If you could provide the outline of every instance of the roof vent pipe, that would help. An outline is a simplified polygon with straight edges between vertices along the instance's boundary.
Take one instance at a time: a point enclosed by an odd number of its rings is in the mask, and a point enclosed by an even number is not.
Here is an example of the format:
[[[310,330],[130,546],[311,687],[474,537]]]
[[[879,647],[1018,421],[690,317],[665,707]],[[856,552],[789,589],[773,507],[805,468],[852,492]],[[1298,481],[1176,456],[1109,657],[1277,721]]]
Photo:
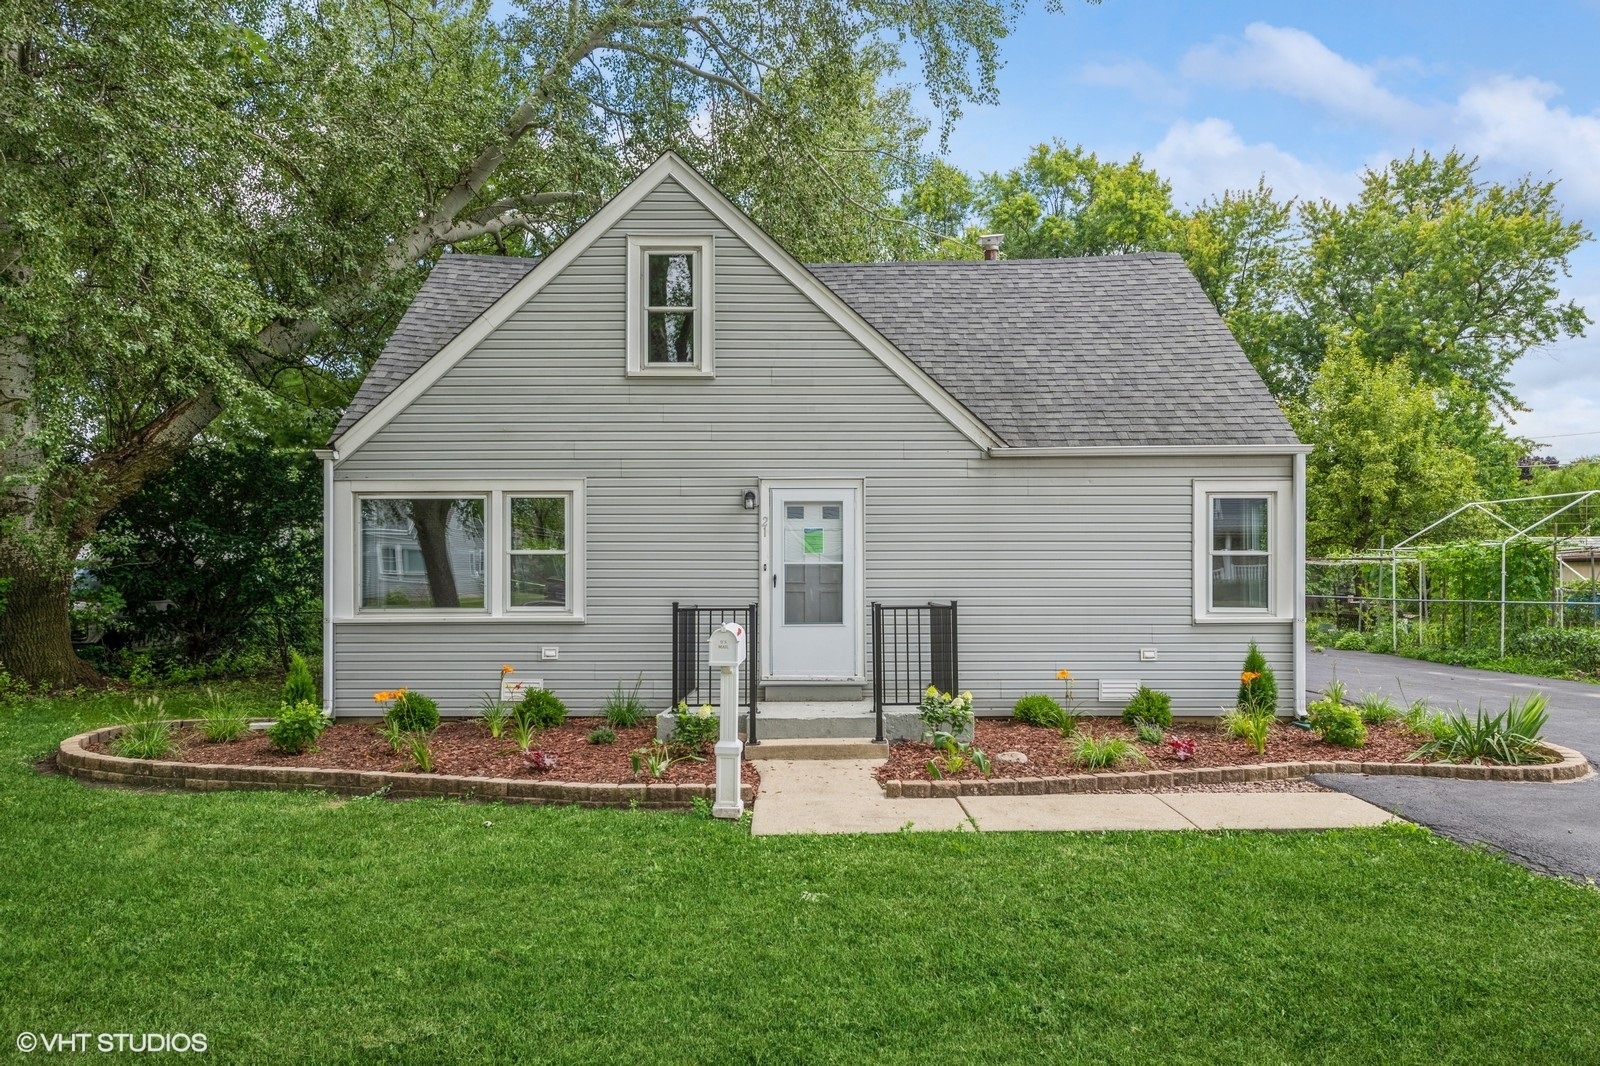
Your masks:
[[[989,234],[978,237],[978,244],[983,253],[984,261],[994,261],[999,259],[1001,245],[1003,241],[1003,234]]]

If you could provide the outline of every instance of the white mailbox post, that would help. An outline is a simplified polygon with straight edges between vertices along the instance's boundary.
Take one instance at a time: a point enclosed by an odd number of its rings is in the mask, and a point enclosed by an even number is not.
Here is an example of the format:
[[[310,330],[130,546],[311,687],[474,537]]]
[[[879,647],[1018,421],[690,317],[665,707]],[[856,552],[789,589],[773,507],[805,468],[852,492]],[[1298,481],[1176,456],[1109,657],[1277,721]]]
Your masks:
[[[738,672],[746,657],[745,628],[735,623],[726,623],[711,632],[708,643],[708,664],[720,668],[719,717],[719,739],[715,746],[717,780],[715,801],[712,810],[714,817],[737,819],[742,815],[744,808],[741,790],[741,762],[743,745],[738,737]]]

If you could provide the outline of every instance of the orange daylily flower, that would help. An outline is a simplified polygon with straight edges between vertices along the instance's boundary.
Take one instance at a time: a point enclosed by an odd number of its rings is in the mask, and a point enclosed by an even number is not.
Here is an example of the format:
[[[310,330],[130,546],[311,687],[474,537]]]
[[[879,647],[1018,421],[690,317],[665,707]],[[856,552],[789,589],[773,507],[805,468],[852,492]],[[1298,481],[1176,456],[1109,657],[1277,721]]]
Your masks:
[[[1246,671],[1241,674],[1241,682],[1248,685],[1261,676],[1258,672]]]
[[[501,674],[504,675],[510,674],[514,672],[513,666],[506,664],[501,666]]]
[[[1058,671],[1057,676],[1056,674],[1058,680],[1070,680],[1072,676],[1070,670],[1063,669]]]

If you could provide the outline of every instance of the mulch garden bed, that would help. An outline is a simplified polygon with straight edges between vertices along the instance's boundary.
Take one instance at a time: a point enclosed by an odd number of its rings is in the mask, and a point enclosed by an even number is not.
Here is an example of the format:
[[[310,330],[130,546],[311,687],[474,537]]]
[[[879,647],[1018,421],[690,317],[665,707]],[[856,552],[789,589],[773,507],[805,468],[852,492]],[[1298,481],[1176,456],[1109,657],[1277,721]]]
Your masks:
[[[494,739],[483,725],[474,721],[445,721],[430,738],[436,774],[600,784],[626,784],[659,780],[667,784],[715,784],[715,762],[709,747],[702,754],[703,762],[687,759],[674,763],[661,779],[633,775],[628,753],[651,743],[655,736],[654,723],[616,730],[616,743],[608,745],[589,744],[586,735],[605,724],[602,719],[570,718],[561,726],[541,732],[532,747],[557,756],[554,770],[534,770],[508,734]],[[415,772],[409,756],[394,753],[371,724],[335,722],[319,736],[316,751],[288,757],[271,748],[264,733],[256,730],[231,743],[210,743],[191,726],[178,729],[179,750],[167,759],[192,764],[247,765],[261,767],[310,767],[345,770]],[[759,787],[759,775],[747,758],[742,764],[742,783]]]
[[[992,777],[1016,778],[1051,777],[1067,774],[1123,772],[1129,770],[1177,770],[1272,763],[1352,759],[1364,762],[1403,762],[1424,740],[1393,723],[1368,726],[1368,744],[1361,749],[1348,749],[1323,742],[1314,733],[1280,722],[1273,725],[1265,753],[1259,756],[1242,740],[1229,737],[1210,725],[1177,725],[1167,731],[1167,738],[1185,738],[1194,741],[1194,754],[1182,761],[1165,745],[1138,744],[1136,731],[1114,718],[1084,719],[1080,726],[1098,738],[1118,735],[1134,743],[1148,762],[1090,771],[1073,762],[1058,732],[1008,719],[978,719],[975,724],[975,744],[990,757]],[[893,743],[888,761],[875,772],[879,782],[931,780],[926,764],[933,750],[922,742]],[[956,774],[944,774],[945,778],[982,780],[985,775],[970,765]],[[1020,752],[1028,758],[1023,764],[998,759],[1000,752]]]

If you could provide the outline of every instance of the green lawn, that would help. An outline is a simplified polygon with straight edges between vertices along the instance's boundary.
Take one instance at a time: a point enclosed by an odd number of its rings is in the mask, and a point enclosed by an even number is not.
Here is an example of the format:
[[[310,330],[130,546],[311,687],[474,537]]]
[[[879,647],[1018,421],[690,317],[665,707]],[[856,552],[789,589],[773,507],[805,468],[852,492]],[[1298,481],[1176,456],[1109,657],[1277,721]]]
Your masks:
[[[694,817],[262,793],[134,794],[36,774],[30,765],[66,734],[104,720],[118,700],[33,701],[0,716],[0,1047],[20,1032],[205,1032],[213,1056],[225,1061],[896,1062],[1592,1062],[1600,1045],[1600,893],[1549,879],[1413,829],[1291,834],[910,834],[856,838],[752,838],[740,827]]]

